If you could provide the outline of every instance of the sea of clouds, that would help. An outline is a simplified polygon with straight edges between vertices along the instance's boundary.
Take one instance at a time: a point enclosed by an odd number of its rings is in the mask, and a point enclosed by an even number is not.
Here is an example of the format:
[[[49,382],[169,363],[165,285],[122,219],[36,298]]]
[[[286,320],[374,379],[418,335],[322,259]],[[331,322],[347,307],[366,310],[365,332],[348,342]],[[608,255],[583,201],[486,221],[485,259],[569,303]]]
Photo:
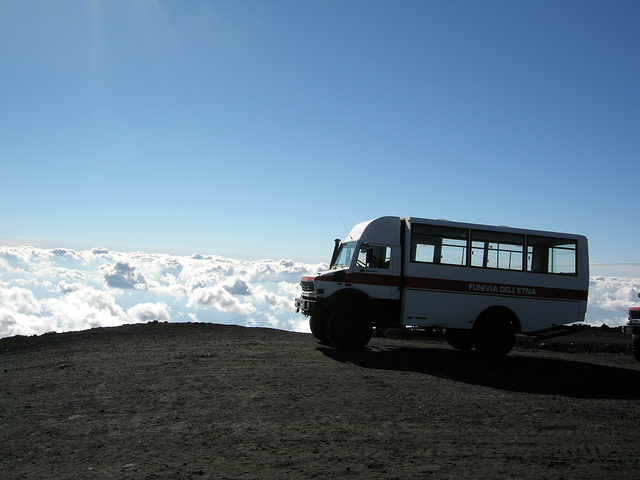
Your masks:
[[[309,332],[307,318],[295,312],[294,300],[300,293],[300,277],[326,269],[326,264],[307,264],[289,260],[269,260],[247,261],[209,255],[176,256],[161,254],[115,252],[98,247],[91,250],[43,249],[30,246],[0,246],[0,337],[70,331],[152,321],[189,322],[206,322],[267,327],[300,332]],[[626,323],[628,305],[639,304],[636,294],[640,289],[640,278],[591,276],[587,323],[594,325],[620,326]]]

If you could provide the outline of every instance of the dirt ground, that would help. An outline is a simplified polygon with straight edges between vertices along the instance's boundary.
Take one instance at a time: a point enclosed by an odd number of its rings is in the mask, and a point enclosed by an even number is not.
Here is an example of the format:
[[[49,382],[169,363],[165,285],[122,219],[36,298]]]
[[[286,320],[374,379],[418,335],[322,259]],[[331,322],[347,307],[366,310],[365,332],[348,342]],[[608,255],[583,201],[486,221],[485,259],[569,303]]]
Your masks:
[[[437,478],[640,479],[639,423],[636,415],[640,408],[640,365],[630,352],[631,338],[613,329],[573,330],[566,336],[534,341],[523,339],[504,361],[489,360],[470,352],[455,351],[439,338],[424,334],[419,339],[373,338],[367,350],[346,355],[321,345],[310,335],[265,329],[205,324],[153,323],[59,334],[0,339],[0,479],[42,479],[166,479],[362,478],[399,479]]]

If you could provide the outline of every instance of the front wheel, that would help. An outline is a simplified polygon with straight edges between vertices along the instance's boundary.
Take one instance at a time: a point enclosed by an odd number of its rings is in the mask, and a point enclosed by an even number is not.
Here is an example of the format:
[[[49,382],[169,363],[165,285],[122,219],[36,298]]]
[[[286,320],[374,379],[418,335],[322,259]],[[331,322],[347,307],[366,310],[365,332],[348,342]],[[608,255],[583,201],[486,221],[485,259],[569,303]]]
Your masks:
[[[316,315],[312,315],[309,320],[310,326],[311,331],[315,338],[321,343],[326,344],[330,344],[327,336],[327,327],[326,329],[327,322],[327,318],[323,316]]]
[[[347,350],[351,351],[361,349],[368,343],[371,338],[373,330],[372,322],[368,317],[366,310],[361,307],[354,305],[348,305],[337,308],[327,319],[326,331],[327,337],[331,345],[340,350]]]
[[[634,356],[637,361],[640,361],[640,335],[633,335],[633,348]]]

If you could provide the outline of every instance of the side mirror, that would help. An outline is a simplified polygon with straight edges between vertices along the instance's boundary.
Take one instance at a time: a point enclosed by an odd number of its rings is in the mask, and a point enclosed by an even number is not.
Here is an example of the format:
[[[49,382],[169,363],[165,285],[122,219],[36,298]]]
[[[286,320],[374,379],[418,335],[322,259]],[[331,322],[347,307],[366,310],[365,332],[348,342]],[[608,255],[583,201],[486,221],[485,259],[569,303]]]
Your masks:
[[[335,239],[334,242],[334,248],[331,259],[330,264],[330,268],[332,268],[334,264],[337,259],[338,254],[340,245],[341,243],[340,239]]]
[[[640,298],[640,292],[638,292],[637,297]]]

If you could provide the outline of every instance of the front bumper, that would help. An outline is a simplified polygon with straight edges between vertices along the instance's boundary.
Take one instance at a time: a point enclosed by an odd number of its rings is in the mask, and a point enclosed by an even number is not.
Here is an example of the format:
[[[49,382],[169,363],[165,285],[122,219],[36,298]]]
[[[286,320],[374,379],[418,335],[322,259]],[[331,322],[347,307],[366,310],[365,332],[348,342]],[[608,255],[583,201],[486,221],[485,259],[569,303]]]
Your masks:
[[[312,315],[320,310],[322,303],[322,299],[302,296],[295,299],[296,312],[301,313],[308,316]]]

